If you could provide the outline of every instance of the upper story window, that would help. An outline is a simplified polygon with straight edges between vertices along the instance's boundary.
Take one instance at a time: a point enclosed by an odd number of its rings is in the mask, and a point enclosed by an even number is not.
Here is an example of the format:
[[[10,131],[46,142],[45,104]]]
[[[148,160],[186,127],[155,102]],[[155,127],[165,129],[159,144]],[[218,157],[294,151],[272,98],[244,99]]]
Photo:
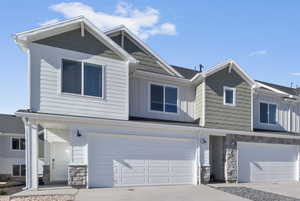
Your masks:
[[[13,137],[15,138],[11,138],[11,146],[12,150],[25,150],[25,139],[23,138],[17,138]]]
[[[100,65],[83,62],[74,61],[62,59],[62,92],[65,93],[76,94],[97,97],[103,97],[103,67]]]
[[[177,88],[173,87],[151,84],[150,87],[150,108],[152,111],[156,111],[173,113],[177,113]]]
[[[260,121],[261,123],[272,124],[276,124],[276,116],[277,106],[276,104],[272,104],[266,103],[261,102],[260,105]]]
[[[224,98],[223,103],[224,101],[224,105],[228,105],[235,106],[236,104],[236,89],[234,88],[227,87],[225,86],[223,90]]]

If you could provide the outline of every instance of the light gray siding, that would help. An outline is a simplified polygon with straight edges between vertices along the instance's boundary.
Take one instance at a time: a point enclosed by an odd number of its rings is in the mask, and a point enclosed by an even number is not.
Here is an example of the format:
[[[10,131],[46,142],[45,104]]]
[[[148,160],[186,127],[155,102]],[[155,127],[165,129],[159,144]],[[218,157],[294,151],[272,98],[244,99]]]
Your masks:
[[[82,53],[54,47],[32,43],[30,47],[31,79],[31,109],[36,112],[63,114],[116,119],[128,119],[128,64],[124,62],[103,57],[92,55]],[[101,65],[104,65],[104,98],[102,99],[95,97],[87,97],[79,95],[69,95],[61,93],[61,63],[62,59],[67,59],[80,61],[84,61]]]
[[[240,130],[251,131],[251,88],[249,84],[237,73],[232,69],[230,73],[228,68],[226,68],[206,78],[205,93],[205,127],[211,128],[215,128],[235,130]],[[223,104],[223,88],[224,86],[236,88],[236,106],[229,106]]]
[[[253,98],[254,100],[254,128],[259,129],[269,130],[280,131],[286,131],[290,132],[299,133],[300,131],[300,105],[299,103],[283,101],[285,100],[282,97],[264,94],[257,92],[259,93],[255,93]],[[261,102],[273,104],[277,105],[276,122],[276,124],[270,124],[260,123],[260,104]]]
[[[121,58],[109,48],[107,47],[101,42],[92,35],[89,31],[85,30],[84,37],[81,36],[81,29],[78,29],[70,31],[60,34],[56,35],[43,39],[35,41],[35,43],[66,49],[93,55],[97,55],[111,58],[121,60]]]
[[[195,88],[191,86],[179,86],[172,83],[160,80],[156,80],[155,78],[147,79],[140,78],[134,77],[130,77],[130,116],[149,118],[169,120],[190,122],[194,121],[194,106],[195,92]],[[149,87],[150,83],[170,85],[170,86],[174,86],[178,88],[178,114],[173,114],[160,112],[156,112],[150,111],[150,92]]]
[[[13,136],[2,135],[2,137],[0,134],[0,174],[5,175],[11,175],[12,173],[12,165],[17,164],[25,164],[25,151],[21,150],[12,150],[11,147],[11,139]],[[25,137],[21,135],[19,136],[15,136],[18,137]]]

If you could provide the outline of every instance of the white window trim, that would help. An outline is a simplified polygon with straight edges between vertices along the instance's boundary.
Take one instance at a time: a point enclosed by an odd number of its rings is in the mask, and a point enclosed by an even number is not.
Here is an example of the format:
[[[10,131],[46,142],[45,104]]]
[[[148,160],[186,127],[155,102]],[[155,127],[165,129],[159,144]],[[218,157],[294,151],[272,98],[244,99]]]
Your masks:
[[[229,106],[236,106],[236,88],[235,88],[224,86],[223,89],[223,104]],[[233,101],[232,105],[231,103],[226,103],[226,90],[232,90],[233,92]]]
[[[24,152],[26,148],[26,141],[25,144],[25,149],[21,149],[21,143],[21,139],[24,139],[25,141],[25,137],[10,137],[10,145],[11,151],[15,151],[20,152],[18,151]],[[19,147],[20,149],[13,149],[13,142],[12,144],[13,139],[18,139],[19,141]]]
[[[25,170],[25,175],[23,176],[21,174],[21,166],[24,165],[25,165],[25,169],[26,169],[26,164],[12,164],[11,167],[11,176],[13,177],[25,177],[26,176],[26,172]],[[14,175],[13,172],[13,167],[14,165],[18,165],[20,167],[19,174],[20,175]]]
[[[149,82],[148,85],[148,112],[154,113],[163,114],[178,115],[179,113],[179,97],[178,99],[179,95],[179,88],[173,85],[164,84],[153,82]],[[160,111],[152,110],[151,107],[151,85],[155,85],[162,86],[163,88],[164,103],[163,108],[164,111]],[[177,92],[177,101],[176,105],[177,107],[177,111],[176,113],[170,112],[166,112],[165,109],[165,88],[167,88],[165,87],[176,88]]]
[[[60,95],[78,97],[82,97],[91,99],[96,100],[104,100],[105,98],[105,76],[107,64],[100,64],[93,62],[82,60],[75,59],[69,58],[63,58],[59,61],[61,62],[60,67],[60,76],[58,80],[60,81],[58,90]],[[63,60],[67,60],[81,63],[81,94],[79,94],[64,92],[62,91],[63,87]],[[84,95],[84,65],[85,63],[97,65],[101,67],[102,69],[102,96],[98,97],[99,96],[94,96]]]
[[[278,122],[278,104],[276,103],[264,101],[260,101],[259,104],[259,122],[261,125],[276,126],[277,126]],[[261,103],[267,104],[268,105],[267,109],[268,109],[267,113],[268,117],[268,123],[262,122],[261,121],[261,117],[260,113],[261,109],[260,107]],[[276,105],[275,120],[276,121],[275,124],[271,123],[269,123],[269,105]]]

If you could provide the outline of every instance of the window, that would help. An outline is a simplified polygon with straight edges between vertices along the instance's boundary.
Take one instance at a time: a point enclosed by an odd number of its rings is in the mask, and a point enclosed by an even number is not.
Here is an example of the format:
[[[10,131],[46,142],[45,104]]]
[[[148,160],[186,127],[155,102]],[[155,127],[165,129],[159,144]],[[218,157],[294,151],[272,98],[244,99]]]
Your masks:
[[[26,174],[26,166],[23,164],[16,164],[18,165],[13,165],[12,168],[12,176],[25,176]]]
[[[277,105],[273,104],[264,103],[260,103],[260,121],[261,123],[272,124],[276,124],[276,117]]]
[[[12,150],[25,150],[25,139],[23,138],[11,138],[11,146]]]
[[[224,105],[230,105],[235,106],[236,102],[236,92],[235,88],[225,87],[224,88],[223,92],[224,96]]]
[[[99,97],[103,97],[103,69],[101,65],[98,65],[89,63],[73,61],[62,59],[62,92],[65,93],[77,94],[81,95]],[[82,75],[83,72],[83,77]]]
[[[150,87],[150,94],[151,92],[150,98],[151,96],[150,105],[150,109],[153,111],[168,112],[173,113],[177,113],[177,88],[166,86],[157,85],[155,84],[151,84]]]

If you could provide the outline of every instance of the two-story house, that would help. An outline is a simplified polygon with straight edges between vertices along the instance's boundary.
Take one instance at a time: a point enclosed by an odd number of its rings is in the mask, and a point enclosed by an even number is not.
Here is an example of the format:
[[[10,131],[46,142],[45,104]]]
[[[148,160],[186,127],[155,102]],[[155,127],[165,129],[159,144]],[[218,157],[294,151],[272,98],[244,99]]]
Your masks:
[[[25,135],[24,126],[22,118],[7,114],[0,114],[0,181],[7,181],[12,180],[25,181]]]
[[[34,189],[38,188],[39,172],[42,172],[43,183],[65,182],[72,186],[93,187],[133,186],[138,185],[192,184],[206,183],[212,179],[229,182],[237,182],[299,180],[299,162],[298,158],[300,141],[299,130],[299,101],[298,90],[255,81],[232,59],[201,72],[170,65],[148,47],[145,43],[123,26],[103,33],[84,17],[72,19],[20,33],[14,35],[15,42],[28,54],[29,110],[17,110],[16,114],[25,120],[27,188]],[[44,164],[41,170],[40,163]]]

